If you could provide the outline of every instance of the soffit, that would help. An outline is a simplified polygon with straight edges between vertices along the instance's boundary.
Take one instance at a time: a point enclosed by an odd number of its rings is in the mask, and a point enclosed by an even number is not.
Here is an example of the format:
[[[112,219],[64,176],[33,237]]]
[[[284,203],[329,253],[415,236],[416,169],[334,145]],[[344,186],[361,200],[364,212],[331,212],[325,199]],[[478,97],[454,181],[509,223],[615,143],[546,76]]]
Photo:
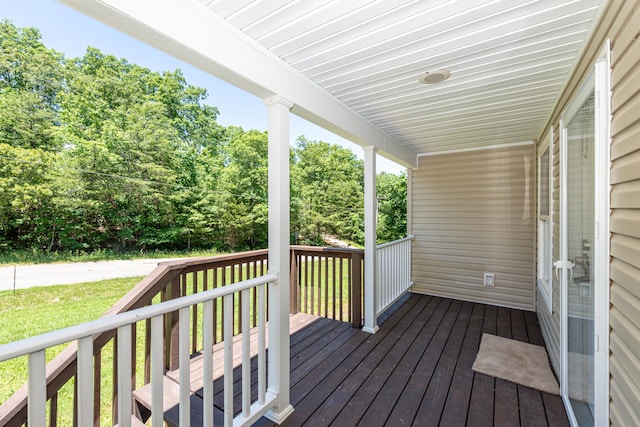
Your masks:
[[[411,151],[420,153],[469,148],[531,140],[538,137],[593,28],[604,1],[592,0],[561,1],[557,0],[524,1],[518,0],[413,0],[299,0],[200,0],[211,11],[346,105]],[[423,72],[441,68],[452,70],[451,79],[437,85],[422,85],[417,80]]]

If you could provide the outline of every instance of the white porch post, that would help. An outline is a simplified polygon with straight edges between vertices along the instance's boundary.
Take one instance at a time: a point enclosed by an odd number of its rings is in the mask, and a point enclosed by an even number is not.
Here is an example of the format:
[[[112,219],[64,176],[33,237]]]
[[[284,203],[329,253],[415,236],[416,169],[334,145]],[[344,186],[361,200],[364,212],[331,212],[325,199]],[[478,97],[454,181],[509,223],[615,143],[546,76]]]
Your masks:
[[[406,202],[407,208],[406,216],[407,220],[407,236],[411,235],[413,234],[412,229],[412,224],[413,220],[412,216],[413,208],[413,196],[412,192],[413,174],[413,169],[408,167],[407,172],[407,183],[406,181],[407,189],[407,200]]]
[[[289,232],[290,228],[289,147],[289,111],[294,104],[276,95],[264,100],[268,110],[268,251],[268,265],[269,271],[278,275],[278,282],[270,288],[268,299],[269,344],[268,361],[268,392],[279,393],[278,404],[265,415],[277,424],[282,422],[294,411],[289,399],[290,352],[289,329]]]
[[[376,240],[377,206],[376,183],[376,156],[377,148],[373,146],[363,147],[365,164],[364,167],[364,208],[365,212],[364,217],[365,222],[364,226],[365,242],[364,271],[364,324],[363,331],[371,333],[375,333],[378,329],[376,311],[376,291],[375,287],[376,257]]]

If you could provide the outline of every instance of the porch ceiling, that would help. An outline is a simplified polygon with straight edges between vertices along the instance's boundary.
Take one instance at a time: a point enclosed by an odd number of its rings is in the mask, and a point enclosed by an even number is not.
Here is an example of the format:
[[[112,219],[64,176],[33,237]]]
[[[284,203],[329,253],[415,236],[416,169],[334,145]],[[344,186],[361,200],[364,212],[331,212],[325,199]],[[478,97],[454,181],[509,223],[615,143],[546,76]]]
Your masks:
[[[540,136],[561,91],[588,40],[606,0],[190,0],[58,0],[263,98],[279,94],[294,103],[293,112],[358,144],[377,146],[381,154],[408,167],[416,167],[416,154],[534,140]],[[451,78],[437,85],[423,85],[417,80],[426,71],[445,68],[452,72]]]
[[[556,0],[527,1],[523,0],[434,0],[426,1],[404,0],[325,0],[303,1],[275,0],[200,0],[212,11],[336,97],[383,131],[416,153],[422,153],[538,139],[566,80],[589,36],[603,0],[560,1]],[[452,71],[452,78],[440,84],[428,86],[417,82],[424,71],[442,68]]]

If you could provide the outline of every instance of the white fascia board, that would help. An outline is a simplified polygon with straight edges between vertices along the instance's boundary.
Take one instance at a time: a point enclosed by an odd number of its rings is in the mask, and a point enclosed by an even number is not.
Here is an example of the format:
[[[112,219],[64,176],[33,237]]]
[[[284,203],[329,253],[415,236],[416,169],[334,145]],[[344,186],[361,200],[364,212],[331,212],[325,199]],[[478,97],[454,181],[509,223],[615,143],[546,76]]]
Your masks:
[[[361,146],[376,146],[380,153],[406,167],[416,167],[416,154],[390,137],[312,81],[237,29],[196,0],[58,0],[63,3],[81,12],[255,95],[263,99],[275,95],[283,97],[294,103],[292,112]]]

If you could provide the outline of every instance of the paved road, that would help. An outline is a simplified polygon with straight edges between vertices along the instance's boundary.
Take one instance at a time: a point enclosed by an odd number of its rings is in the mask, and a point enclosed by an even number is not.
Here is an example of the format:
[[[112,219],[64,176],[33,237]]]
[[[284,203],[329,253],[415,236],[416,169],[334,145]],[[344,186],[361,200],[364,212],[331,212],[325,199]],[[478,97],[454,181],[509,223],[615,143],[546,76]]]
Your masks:
[[[15,289],[22,289],[31,287],[97,281],[115,278],[120,278],[140,276],[145,276],[155,268],[160,261],[167,261],[171,259],[139,259],[137,260],[107,261],[72,263],[20,265],[15,268]],[[14,266],[0,268],[0,290],[14,290]]]

